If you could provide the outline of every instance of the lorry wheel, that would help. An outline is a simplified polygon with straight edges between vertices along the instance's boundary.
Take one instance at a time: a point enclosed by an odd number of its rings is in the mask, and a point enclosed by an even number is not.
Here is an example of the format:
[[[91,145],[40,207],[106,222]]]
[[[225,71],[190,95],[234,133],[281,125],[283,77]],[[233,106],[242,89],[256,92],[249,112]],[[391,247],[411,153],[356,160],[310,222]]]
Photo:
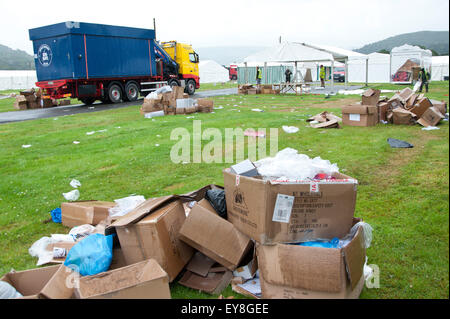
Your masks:
[[[123,93],[122,94],[122,89],[120,85],[116,84],[111,84],[108,89],[108,94],[109,100],[113,103],[117,103],[121,102]]]
[[[83,98],[79,99],[83,104],[87,105],[91,105],[95,102],[96,98],[90,97],[88,98]]]
[[[194,80],[188,80],[186,86],[186,93],[190,94],[188,95],[193,95],[195,92],[196,84]]]
[[[126,100],[131,101],[136,101],[138,98],[139,94],[139,90],[138,85],[134,82],[128,82],[125,87],[125,93]]]
[[[180,86],[178,82],[179,81],[173,80],[172,80],[167,84],[171,87],[176,86]]]

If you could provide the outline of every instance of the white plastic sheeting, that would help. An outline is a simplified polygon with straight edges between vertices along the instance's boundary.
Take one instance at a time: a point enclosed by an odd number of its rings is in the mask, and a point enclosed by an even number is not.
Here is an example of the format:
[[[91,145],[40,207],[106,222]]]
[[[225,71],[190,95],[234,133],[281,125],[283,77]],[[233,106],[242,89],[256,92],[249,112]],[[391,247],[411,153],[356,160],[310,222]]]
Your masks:
[[[431,73],[431,80],[434,81],[442,81],[444,80],[444,76],[449,76],[449,56],[433,56],[432,58]]]
[[[225,82],[229,81],[229,71],[225,68],[216,62],[212,60],[207,60],[203,61],[200,61],[199,65],[199,69],[200,83],[214,83]]]
[[[0,70],[0,90],[13,90],[28,89],[34,87],[37,80],[36,71],[32,70]]]

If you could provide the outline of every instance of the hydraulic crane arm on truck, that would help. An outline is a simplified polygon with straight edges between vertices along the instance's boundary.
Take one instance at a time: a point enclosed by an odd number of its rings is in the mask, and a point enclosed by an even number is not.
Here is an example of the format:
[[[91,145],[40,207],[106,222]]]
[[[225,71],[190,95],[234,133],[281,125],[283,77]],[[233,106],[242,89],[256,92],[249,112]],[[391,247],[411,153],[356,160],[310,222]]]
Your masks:
[[[140,92],[142,96],[159,86],[165,84],[185,86],[185,91],[192,95],[199,86],[198,65],[198,56],[190,46],[180,44],[181,55],[174,57],[156,42],[154,30],[75,22],[66,22],[28,30],[33,45],[36,69],[38,81],[36,85],[44,90],[44,95],[55,99],[66,97],[77,98],[86,104],[91,104],[97,100],[114,103],[137,100]],[[192,72],[184,74],[187,65]]]

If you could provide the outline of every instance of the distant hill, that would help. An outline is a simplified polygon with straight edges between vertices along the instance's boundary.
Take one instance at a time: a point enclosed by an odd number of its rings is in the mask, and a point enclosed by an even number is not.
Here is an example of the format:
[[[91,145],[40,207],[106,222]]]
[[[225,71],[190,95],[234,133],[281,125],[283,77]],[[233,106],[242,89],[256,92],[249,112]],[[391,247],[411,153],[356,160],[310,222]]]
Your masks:
[[[440,55],[449,55],[449,31],[419,31],[421,32],[416,32],[397,35],[374,43],[368,44],[359,49],[353,50],[360,53],[367,54],[380,51],[381,50],[386,50],[390,52],[392,48],[406,44],[413,45],[422,46],[435,51]]]
[[[30,55],[24,51],[20,50],[14,50],[6,46],[0,44],[0,70],[35,70],[34,58]]]
[[[232,47],[203,47],[195,48],[195,50],[199,55],[200,61],[205,60],[213,60],[222,65],[228,66],[230,64],[234,62],[242,62],[243,59],[248,56],[264,49],[267,47]]]

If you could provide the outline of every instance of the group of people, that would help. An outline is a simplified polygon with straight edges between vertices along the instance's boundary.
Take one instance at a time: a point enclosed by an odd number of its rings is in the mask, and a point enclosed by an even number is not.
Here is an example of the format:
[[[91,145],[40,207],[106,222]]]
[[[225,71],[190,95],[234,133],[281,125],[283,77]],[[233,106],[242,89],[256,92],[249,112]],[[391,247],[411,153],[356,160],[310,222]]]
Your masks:
[[[419,73],[419,81],[421,81],[419,92],[423,92],[422,91],[424,85],[427,93],[428,91],[428,81],[430,77],[430,74],[423,68],[422,67]],[[319,76],[321,83],[321,87],[325,87],[325,69],[323,65],[320,65],[320,69]],[[261,83],[262,77],[262,70],[257,65],[256,72],[256,80],[258,85],[262,84]],[[290,83],[291,79],[292,72],[288,67],[285,72],[286,83]]]

